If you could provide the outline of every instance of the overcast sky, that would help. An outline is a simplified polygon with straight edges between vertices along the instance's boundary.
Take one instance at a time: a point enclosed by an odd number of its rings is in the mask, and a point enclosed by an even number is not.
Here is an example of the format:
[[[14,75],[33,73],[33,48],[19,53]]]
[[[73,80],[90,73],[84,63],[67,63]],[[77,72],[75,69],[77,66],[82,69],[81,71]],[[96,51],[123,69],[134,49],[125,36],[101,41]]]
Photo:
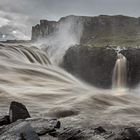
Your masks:
[[[10,39],[16,38],[21,39],[28,39],[30,38],[31,26],[38,23],[40,19],[58,20],[60,17],[73,14],[75,15],[79,15],[94,16],[103,14],[112,15],[116,15],[121,14],[131,16],[139,17],[140,15],[140,0],[0,0],[0,38],[7,39],[7,37]]]

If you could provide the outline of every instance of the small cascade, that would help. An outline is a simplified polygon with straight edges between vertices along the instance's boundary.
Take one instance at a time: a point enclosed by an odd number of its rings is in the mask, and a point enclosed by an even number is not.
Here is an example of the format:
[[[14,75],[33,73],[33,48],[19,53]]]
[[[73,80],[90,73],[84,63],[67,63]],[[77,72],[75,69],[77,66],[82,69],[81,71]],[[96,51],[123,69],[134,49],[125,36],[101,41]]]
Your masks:
[[[115,66],[113,71],[112,82],[112,87],[115,88],[125,88],[127,85],[127,60],[125,56],[118,52],[117,54],[117,58]]]
[[[6,45],[8,46],[0,46],[0,56],[4,56],[10,60],[17,61],[21,61],[23,64],[23,62],[31,64],[30,63],[40,64],[43,65],[47,65],[51,64],[51,62],[47,54],[44,52],[36,48],[34,48],[22,46],[18,45],[20,46],[10,46]]]

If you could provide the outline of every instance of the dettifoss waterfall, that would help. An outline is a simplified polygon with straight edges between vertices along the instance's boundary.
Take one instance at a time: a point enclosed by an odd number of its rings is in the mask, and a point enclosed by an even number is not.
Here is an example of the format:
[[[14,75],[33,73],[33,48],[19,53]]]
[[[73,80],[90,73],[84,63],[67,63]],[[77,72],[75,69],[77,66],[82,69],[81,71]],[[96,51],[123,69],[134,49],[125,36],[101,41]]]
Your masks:
[[[140,124],[140,99],[138,94],[139,88],[132,90],[116,90],[115,86],[116,87],[127,87],[127,82],[126,59],[123,55],[119,53],[118,58],[114,67],[113,80],[113,89],[100,89],[90,85],[78,79],[58,66],[53,65],[48,57],[46,52],[34,47],[17,45],[0,45],[0,111],[1,115],[7,112],[10,102],[14,100],[18,101],[26,105],[30,112],[33,117],[39,116],[44,117],[50,117],[59,118],[64,126],[87,127],[87,123],[89,128],[91,126],[101,125],[104,126],[109,125],[113,125],[122,126],[122,122],[125,125],[136,124]]]
[[[127,60],[125,56],[120,53],[117,53],[117,58],[115,66],[113,71],[112,82],[112,87],[115,88],[126,88],[127,84]]]

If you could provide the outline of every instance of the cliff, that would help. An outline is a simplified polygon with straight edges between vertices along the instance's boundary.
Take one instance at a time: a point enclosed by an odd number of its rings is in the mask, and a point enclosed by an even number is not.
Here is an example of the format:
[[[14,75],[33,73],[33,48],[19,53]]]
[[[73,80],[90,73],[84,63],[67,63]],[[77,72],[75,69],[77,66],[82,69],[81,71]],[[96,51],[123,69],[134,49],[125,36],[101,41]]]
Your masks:
[[[62,17],[59,21],[55,21],[41,20],[39,24],[32,28],[32,40],[36,41],[41,38],[45,38],[55,34],[56,33],[59,37],[58,31],[61,26],[61,29],[71,34],[63,34],[64,39],[59,41],[64,42],[63,46],[68,45],[68,40],[71,36],[76,35],[76,37],[80,35],[80,45],[72,47],[67,50],[62,62],[61,66],[69,72],[78,77],[89,83],[98,87],[107,88],[111,88],[112,78],[112,74],[113,70],[116,60],[117,56],[115,51],[110,49],[106,49],[105,45],[106,46],[117,46],[126,47],[128,48],[120,52],[122,52],[128,61],[128,85],[131,87],[135,86],[139,83],[140,79],[140,73],[139,69],[140,65],[139,59],[140,61],[139,53],[140,49],[136,49],[140,44],[140,18],[131,17],[119,15],[115,16],[109,16],[103,15],[94,17],[76,16],[70,15],[72,16]],[[51,40],[54,42],[55,37]],[[82,33],[78,32],[80,29]],[[70,26],[66,26],[67,23]],[[59,45],[62,46],[62,44]],[[82,31],[81,28],[82,26]]]
[[[75,16],[71,15],[71,16],[64,17],[62,18],[58,21],[57,22],[55,21],[41,20],[40,23],[35,26],[32,27],[32,40],[36,41],[37,40],[41,38],[44,38],[56,32],[57,31],[60,24],[62,25],[64,21],[65,22],[67,21],[70,23],[74,22],[76,23],[72,25],[76,27],[74,27],[72,28],[73,32],[81,24],[79,24],[80,22],[83,26],[81,38],[81,44],[87,44],[93,46],[99,47],[109,45],[111,45],[132,46],[136,46],[140,44],[140,18],[137,18],[119,15],[115,16],[100,15],[100,16],[93,17],[79,16]]]
[[[92,47],[77,45],[79,46],[74,46],[68,49],[63,59],[61,66],[62,67],[70,73],[74,75],[84,81],[88,83],[97,87],[104,88],[110,88],[112,84],[112,78],[113,70],[115,65],[116,59],[116,53],[114,50],[110,49],[106,49],[106,47],[96,47],[90,48]]]
[[[32,36],[31,40],[35,41],[36,40],[40,38],[44,38],[54,32],[55,28],[56,28],[57,22],[53,21],[44,20],[40,20],[40,24],[36,24],[38,25],[32,27]]]
[[[117,54],[113,48],[105,47],[91,47],[79,45],[78,46],[74,46],[70,48],[67,50],[62,62],[61,66],[66,70],[77,77],[88,83],[97,87],[104,88],[111,88],[112,84],[112,79],[113,71],[117,58]],[[138,85],[140,81],[140,48],[126,48],[128,49],[121,50],[120,53],[121,53],[126,57],[127,61],[127,86],[130,87],[134,87]]]

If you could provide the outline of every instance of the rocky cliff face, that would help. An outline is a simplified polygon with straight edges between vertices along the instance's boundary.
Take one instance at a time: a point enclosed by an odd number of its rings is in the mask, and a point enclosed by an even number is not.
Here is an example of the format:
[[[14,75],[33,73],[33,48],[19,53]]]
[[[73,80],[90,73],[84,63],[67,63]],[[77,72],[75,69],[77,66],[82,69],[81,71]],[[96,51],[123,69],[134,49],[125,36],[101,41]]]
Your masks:
[[[53,21],[41,20],[39,24],[32,28],[32,40],[36,41],[41,38],[45,38],[56,33],[57,35],[60,25],[62,30],[69,30],[66,32],[72,32],[70,35],[64,36],[65,38],[69,38],[69,36],[77,34],[76,37],[80,35],[80,45],[69,49],[68,50],[65,55],[62,63],[62,67],[79,78],[83,79],[85,81],[98,87],[107,88],[111,88],[113,70],[117,57],[116,52],[112,49],[107,49],[103,46],[116,45],[114,46],[128,47],[128,49],[121,51],[128,60],[128,82],[127,80],[129,86],[134,86],[138,84],[140,80],[140,59],[139,52],[140,54],[140,49],[136,49],[135,46],[140,46],[140,18],[129,17],[120,15],[116,16],[109,16],[103,15],[95,17],[75,16],[69,16],[61,18],[58,22]],[[80,31],[78,34],[79,28],[82,24],[82,34]],[[65,27],[63,23],[70,24],[67,29],[65,24]]]
[[[128,85],[131,86],[135,86],[140,83],[140,48],[130,48],[126,50],[122,50],[121,52],[127,59],[128,63],[127,67],[128,75]]]
[[[40,38],[44,38],[53,33],[57,31],[59,25],[66,21],[71,21],[68,23],[70,23],[74,22],[78,24],[73,24],[74,27],[72,28],[73,32],[80,24],[79,24],[80,22],[83,26],[83,30],[81,37],[81,42],[82,44],[86,44],[97,47],[104,46],[111,44],[127,46],[139,45],[140,41],[140,18],[129,17],[120,15],[116,16],[110,16],[102,15],[100,16],[95,17],[75,16],[69,16],[61,18],[58,22],[55,21],[41,20],[39,24],[33,27],[32,28],[32,40],[36,40]]]
[[[32,40],[35,41],[38,39],[46,37],[55,31],[57,23],[58,22],[45,20],[40,20],[40,24],[36,24],[38,25],[32,27]]]
[[[91,84],[97,87],[106,88],[111,88],[112,78],[113,69],[115,64],[116,58],[116,53],[114,50],[103,48],[93,48],[85,46],[74,46],[67,51],[64,57],[63,62],[61,66],[69,72],[86,82]]]
[[[104,47],[100,48],[95,47],[93,48],[85,46],[75,46],[67,50],[67,51],[64,57],[63,62],[61,65],[63,68],[77,77],[88,83],[97,87],[104,88],[111,88],[112,84],[112,79],[113,71],[117,58],[117,54],[114,49]],[[122,50],[121,53],[126,57],[127,61],[127,82],[129,87],[133,87],[137,85],[140,81],[140,49],[138,48],[129,48],[125,50]]]

